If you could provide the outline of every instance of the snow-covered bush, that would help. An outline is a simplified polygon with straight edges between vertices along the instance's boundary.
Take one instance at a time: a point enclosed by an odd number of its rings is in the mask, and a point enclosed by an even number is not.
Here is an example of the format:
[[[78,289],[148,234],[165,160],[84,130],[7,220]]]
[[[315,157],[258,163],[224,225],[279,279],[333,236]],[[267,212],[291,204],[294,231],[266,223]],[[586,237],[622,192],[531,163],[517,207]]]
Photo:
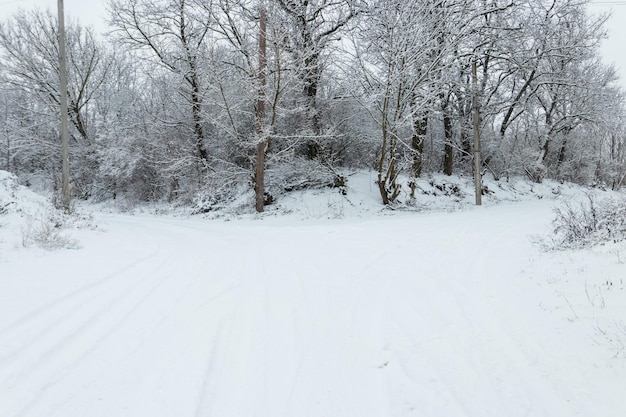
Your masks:
[[[6,230],[2,230],[6,242],[15,241],[15,247],[20,245],[26,248],[36,246],[47,250],[62,249],[60,248],[73,249],[80,247],[78,242],[63,232],[68,229],[97,228],[91,215],[84,215],[73,210],[72,214],[65,214],[55,208],[50,199],[34,193],[26,187],[19,185],[17,177],[9,172],[0,170],[0,215],[6,225]]]
[[[76,249],[80,247],[77,241],[63,234],[62,231],[65,225],[65,220],[59,212],[55,211],[47,211],[34,216],[28,215],[25,223],[22,227],[22,246],[26,248],[33,246],[38,246],[46,250],[65,249]]]
[[[315,188],[338,187],[345,185],[345,179],[330,166],[317,160],[308,160],[304,158],[294,158],[293,160],[281,162],[281,163],[269,166],[267,171],[266,188],[270,194],[276,195],[299,190]]]
[[[0,170],[0,214],[4,214],[8,212],[10,206],[15,204],[15,201],[18,184],[17,179],[14,175],[8,172]]]
[[[620,241],[626,239],[626,197],[615,199],[611,198],[601,199],[591,194],[587,194],[587,200],[576,205],[568,202],[553,211],[556,216],[553,222],[553,235],[550,242],[544,242],[549,249],[556,249],[575,248],[586,247],[610,241]]]
[[[243,180],[241,175],[234,175],[229,178],[225,176],[218,178],[226,180],[223,183],[217,180],[209,181],[191,197],[192,199],[189,203],[191,206],[193,214],[200,214],[223,210],[226,211],[235,210],[240,210],[244,211],[253,207],[253,201],[254,195],[248,183]]]

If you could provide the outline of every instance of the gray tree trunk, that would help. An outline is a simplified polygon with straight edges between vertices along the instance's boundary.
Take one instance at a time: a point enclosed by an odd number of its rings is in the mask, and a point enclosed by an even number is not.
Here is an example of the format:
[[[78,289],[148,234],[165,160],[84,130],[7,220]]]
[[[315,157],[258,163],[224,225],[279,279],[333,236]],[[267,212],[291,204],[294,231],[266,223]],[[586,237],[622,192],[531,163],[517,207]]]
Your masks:
[[[480,125],[479,108],[477,82],[477,75],[476,62],[473,60],[472,65],[473,102],[473,116],[474,150],[474,169],[475,191],[475,197],[476,205],[482,205],[482,180],[481,171],[482,163],[480,147]]]
[[[62,206],[65,212],[69,214],[71,201],[70,190],[69,167],[69,135],[68,118],[67,87],[66,48],[65,26],[64,17],[64,7],[63,0],[58,0],[58,32],[59,54],[60,96],[61,112],[60,116],[61,122],[62,162]]]
[[[256,146],[255,190],[256,204],[256,212],[264,212],[264,178],[265,156],[267,140],[265,136],[264,122],[265,116],[265,95],[266,73],[266,9],[261,5],[259,27],[259,58],[258,81],[258,93],[256,113],[256,129],[258,142]]]

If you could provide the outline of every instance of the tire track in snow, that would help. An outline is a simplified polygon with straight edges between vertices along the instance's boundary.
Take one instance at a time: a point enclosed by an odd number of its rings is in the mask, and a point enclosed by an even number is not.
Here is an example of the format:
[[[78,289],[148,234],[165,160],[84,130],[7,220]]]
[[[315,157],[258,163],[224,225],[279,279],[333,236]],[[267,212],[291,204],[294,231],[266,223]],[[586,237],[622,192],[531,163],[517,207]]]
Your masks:
[[[285,405],[283,415],[286,417],[291,417],[291,411],[294,399],[294,395],[301,379],[304,364],[306,359],[310,354],[313,344],[313,334],[307,338],[307,339],[297,361],[297,363],[292,381],[290,385],[289,391]],[[304,305],[309,324],[314,322],[314,315],[311,308],[311,304],[304,285],[302,275],[298,275],[298,287],[304,301]],[[305,324],[302,322],[301,326]]]
[[[90,356],[99,346],[116,332],[124,322],[146,302],[155,291],[171,278],[172,267],[156,281],[149,274],[129,288],[123,287],[114,292],[103,297],[89,315],[66,326],[61,323],[51,331],[54,337],[48,344],[46,351],[41,350],[42,341],[18,353],[20,359],[7,367],[0,367],[0,373],[8,375],[1,386],[4,392],[13,392],[19,388],[20,381],[33,378],[34,373],[47,382],[37,388],[30,387],[29,394],[24,394],[32,400],[23,399],[22,409],[15,412],[15,416],[28,416],[28,411],[53,387],[71,375],[71,371]],[[162,261],[152,266],[151,272],[160,271],[167,261]]]
[[[417,235],[389,246],[382,254],[375,243],[360,244],[359,239],[340,235],[337,251],[354,243],[360,249],[347,252],[366,263],[347,269],[331,263],[342,260],[325,247],[320,258],[312,245],[306,246],[308,234],[288,232],[289,242],[259,250],[247,241],[260,242],[258,229],[239,230],[231,249],[247,254],[241,258],[212,260],[209,267],[196,261],[212,251],[206,248],[222,243],[222,236],[213,237],[204,248],[178,243],[189,230],[189,241],[198,242],[199,233],[186,225],[184,233],[176,224],[155,225],[145,236],[158,235],[170,256],[163,260],[169,269],[177,268],[180,279],[166,279],[166,271],[140,266],[128,274],[143,273],[152,277],[85,327],[74,341],[93,342],[94,352],[82,350],[57,358],[70,348],[61,346],[52,356],[50,367],[40,370],[42,377],[24,377],[37,394],[22,393],[10,410],[22,412],[23,417],[91,415],[95,417],[260,415],[312,417],[322,415],[398,416],[403,415],[478,415],[477,407],[493,405],[494,410],[483,410],[483,415],[521,415],[497,402],[502,398],[492,377],[516,368],[489,359],[490,350],[510,349],[509,344],[489,339],[500,332],[492,316],[497,305],[486,305],[480,314],[473,311],[489,290],[490,280],[482,284],[479,273],[491,260],[486,252],[503,245],[487,239],[467,248],[469,236],[458,236],[466,214],[444,228],[430,227],[423,221]],[[93,302],[105,310],[105,299],[113,299],[113,291],[127,285],[116,279],[109,293],[105,285],[83,297],[71,299],[4,334],[9,338],[29,327],[35,330],[48,314],[63,324],[62,314]],[[121,371],[144,373],[140,378],[126,378],[120,390],[111,389],[118,379],[99,379],[93,368],[87,376],[94,379],[84,382],[86,363],[103,359],[103,366],[132,368]],[[136,350],[105,351],[131,333],[133,323],[150,323],[131,344]],[[432,263],[437,250],[449,250],[459,263]],[[472,400],[477,385],[495,394]],[[454,357],[463,349],[469,349],[470,363]],[[108,399],[98,403],[98,389],[110,389]],[[455,235],[460,241],[436,237],[440,230]],[[414,274],[404,275],[407,259],[415,264]],[[149,294],[145,291],[160,278],[166,280]],[[484,284],[477,294],[466,296],[467,289]],[[58,386],[79,387],[75,392],[62,392]],[[265,273],[255,273],[266,258]],[[504,362],[517,358],[499,354]],[[473,382],[463,393],[463,382]],[[533,395],[534,390],[512,394]],[[399,227],[393,234],[408,233]],[[87,399],[92,407],[78,403]],[[473,258],[483,253],[483,261]]]
[[[194,416],[197,417],[202,417],[211,415],[211,407],[216,389],[216,383],[214,373],[218,359],[220,355],[220,351],[222,340],[224,321],[220,321],[220,322],[216,333],[212,340],[203,375],[202,382],[195,401],[196,405]]]
[[[564,404],[560,410],[553,410],[553,414],[561,412],[566,408],[569,415],[593,415],[593,410],[570,409],[577,395],[569,389],[570,384],[563,369],[554,368],[551,372],[538,374],[539,370],[561,362],[555,358],[550,358],[552,351],[541,344],[545,343],[535,332],[537,327],[535,323],[528,325],[527,320],[516,316],[521,311],[525,312],[524,316],[531,316],[538,309],[538,302],[518,304],[519,300],[515,293],[524,291],[524,263],[517,263],[514,270],[500,254],[513,254],[526,246],[532,246],[529,236],[534,233],[539,233],[547,228],[547,222],[543,227],[537,218],[548,219],[547,215],[540,215],[534,210],[527,210],[516,216],[516,222],[526,225],[526,236],[510,237],[506,222],[492,224],[493,233],[485,234],[480,246],[484,249],[474,255],[474,261],[468,271],[470,276],[485,278],[467,284],[480,286],[482,296],[479,300],[465,299],[461,300],[468,309],[482,301],[486,311],[501,312],[484,318],[485,326],[490,333],[502,335],[491,340],[489,345],[476,350],[476,360],[491,365],[490,373],[498,375],[498,380],[493,382],[493,389],[499,393],[498,399],[502,410],[514,408],[521,410],[531,410],[534,403],[551,404],[550,398],[564,397]],[[510,276],[495,276],[491,271],[506,271],[510,269]],[[492,361],[494,349],[498,352],[499,364]],[[519,323],[518,327],[511,326],[512,322]],[[502,302],[504,296],[508,302]],[[508,308],[508,314],[502,314]]]
[[[133,262],[90,283],[72,291],[41,306],[22,316],[2,329],[0,329],[0,338],[6,334],[31,320],[36,320],[41,316],[49,314],[49,311],[59,305],[63,305],[69,301],[82,296],[91,291],[99,290],[102,286],[113,283],[117,278],[124,277],[126,273],[130,273],[139,266],[144,264],[156,258],[158,251],[152,253]]]
[[[225,394],[224,386],[230,384],[228,379],[219,376],[233,374],[224,370],[234,363],[243,364],[249,362],[227,347],[243,344],[233,342],[233,338],[240,338],[243,330],[250,327],[246,326],[251,318],[249,314],[242,315],[240,311],[250,305],[249,300],[263,301],[250,295],[252,285],[255,281],[248,262],[232,262],[240,268],[233,272],[233,278],[225,277],[213,282],[201,278],[206,268],[191,266],[187,270],[198,270],[196,277],[192,280],[190,288],[181,298],[185,303],[178,312],[178,320],[189,321],[198,316],[207,317],[202,323],[202,342],[195,347],[202,348],[197,359],[204,364],[200,368],[194,367],[201,370],[198,375],[196,385],[192,387],[193,395],[189,396],[190,405],[188,414],[197,417],[218,414]],[[185,255],[191,265],[201,256],[197,253],[189,253]],[[221,265],[212,262],[210,270],[222,271]],[[214,288],[218,284],[223,288]],[[250,257],[245,255],[246,260]]]
[[[0,333],[0,364],[10,359],[16,354],[35,344],[61,327],[79,311],[84,311],[85,307],[89,309],[93,308],[94,302],[98,303],[101,299],[103,291],[107,290],[106,286],[110,285],[115,292],[108,296],[112,299],[116,299],[143,284],[143,281],[148,281],[149,277],[139,280],[135,280],[132,275],[137,267],[153,259],[155,255],[150,255],[100,279],[93,283],[84,286],[44,305],[19,319],[4,329]],[[128,283],[128,286],[121,286],[115,282],[119,278],[125,278],[124,284]]]
[[[476,224],[472,223],[456,224],[457,218],[449,226],[457,234],[445,233],[446,238],[423,236],[429,246],[417,242],[419,269],[417,281],[399,280],[395,286],[406,290],[394,297],[397,303],[392,308],[392,319],[397,330],[391,332],[388,338],[393,345],[395,358],[389,367],[396,366],[414,386],[429,387],[431,383],[426,376],[433,375],[432,398],[423,398],[424,404],[435,404],[437,399],[442,402],[431,411],[421,408],[425,413],[436,412],[451,415],[468,415],[485,404],[491,404],[493,409],[485,415],[496,416],[515,410],[522,414],[532,406],[533,401],[550,403],[537,398],[544,396],[543,392],[559,393],[527,369],[529,364],[511,338],[502,337],[510,332],[511,317],[502,314],[503,300],[494,298],[508,285],[515,285],[519,264],[507,260],[523,243],[524,236],[510,235],[510,218],[496,216],[495,222]],[[428,336],[419,332],[421,320],[430,320],[425,328],[436,329],[437,338],[424,340]],[[461,384],[459,376],[472,378],[481,389],[469,389]],[[408,391],[396,398],[410,402],[425,396],[412,394]],[[454,262],[449,262],[432,251],[446,250],[454,255]],[[516,218],[515,222],[528,222],[528,231],[537,226],[530,213],[528,218]],[[443,263],[433,264],[429,259],[441,259]],[[396,381],[397,393],[404,387]],[[414,322],[416,326],[405,326],[406,322]],[[505,276],[497,276],[491,271],[498,271]],[[439,305],[432,304],[431,299],[437,300]],[[479,236],[480,240],[472,240],[472,236]],[[457,240],[452,236],[465,235]],[[517,387],[518,391],[511,391],[512,387]],[[450,405],[457,409],[445,409]]]
[[[429,387],[433,390],[427,395],[422,394],[409,398],[409,392],[404,392],[405,399],[396,398],[396,403],[404,403],[407,411],[427,405],[426,413],[438,411],[448,414],[470,415],[473,402],[492,402],[476,398],[475,391],[461,386],[458,374],[475,378],[485,374],[479,369],[487,363],[481,356],[473,361],[463,361],[458,358],[475,356],[476,351],[483,351],[483,346],[491,335],[478,328],[472,318],[480,311],[480,307],[469,309],[465,298],[469,292],[463,289],[468,278],[472,278],[471,267],[476,257],[465,253],[485,249],[480,244],[467,248],[464,244],[468,236],[467,225],[455,225],[456,235],[442,234],[457,237],[452,241],[440,239],[440,229],[429,233],[428,246],[415,242],[415,246],[420,248],[416,261],[417,281],[397,280],[396,287],[405,289],[394,296],[396,303],[390,309],[393,327],[387,338],[392,341],[394,358],[390,368],[400,372],[416,386]],[[437,254],[429,252],[445,250],[455,254],[455,262],[432,263],[431,259],[438,259]],[[415,327],[406,327],[405,322],[415,323]],[[430,329],[431,333],[425,334],[421,329]],[[479,383],[485,387],[485,380]]]
[[[0,350],[12,355],[9,362],[0,363],[0,390],[7,400],[0,399],[0,416],[5,417],[51,415],[52,410],[58,410],[59,415],[67,415],[67,407],[76,405],[76,400],[64,395],[87,398],[98,394],[93,391],[102,385],[96,366],[98,362],[118,367],[117,359],[133,365],[119,354],[129,353],[129,343],[119,338],[129,333],[133,326],[141,324],[140,337],[131,334],[138,350],[140,343],[152,344],[152,340],[161,340],[165,334],[180,335],[187,341],[198,330],[185,324],[198,312],[223,315],[222,306],[236,300],[242,280],[213,278],[206,281],[206,275],[224,271],[221,261],[206,269],[207,247],[194,247],[186,243],[204,233],[196,230],[190,238],[185,233],[194,231],[190,227],[181,234],[178,228],[156,226],[133,237],[133,241],[140,241],[143,235],[152,239],[157,236],[157,251],[107,275],[57,298],[23,315],[2,329],[0,336]],[[163,380],[166,387],[173,382],[167,377],[179,373],[169,362],[162,369],[152,373]],[[181,352],[181,343],[174,339],[165,353]],[[217,346],[221,344],[221,331],[214,342]],[[3,341],[12,341],[11,349],[7,350]],[[81,387],[76,391],[67,391],[63,387]],[[159,329],[159,335],[154,337],[147,333]],[[211,245],[219,245],[223,243],[210,238]],[[7,373],[14,376],[8,383],[4,377]],[[154,389],[159,380],[155,379],[149,386]],[[143,348],[132,356],[142,356]],[[180,364],[185,368],[189,365],[182,359]],[[146,346],[146,351],[154,351],[153,346]],[[122,349],[113,345],[122,341]],[[156,313],[155,317],[149,317],[150,312]],[[168,311],[173,317],[167,317]],[[209,328],[209,334],[215,330]]]

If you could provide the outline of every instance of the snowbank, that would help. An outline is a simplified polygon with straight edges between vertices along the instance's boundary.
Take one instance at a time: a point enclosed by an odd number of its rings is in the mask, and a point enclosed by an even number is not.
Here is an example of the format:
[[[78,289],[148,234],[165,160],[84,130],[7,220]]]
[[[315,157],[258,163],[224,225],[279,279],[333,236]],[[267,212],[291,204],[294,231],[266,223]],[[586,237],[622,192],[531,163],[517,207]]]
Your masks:
[[[254,213],[254,197],[251,190],[229,204],[220,207],[202,215],[209,218],[259,218],[279,216],[285,216],[303,219],[336,219],[369,217],[373,215],[388,215],[396,211],[423,212],[439,211],[448,212],[471,209],[475,206],[474,183],[472,177],[433,175],[418,179],[415,183],[415,194],[411,196],[407,178],[403,179],[403,191],[395,205],[383,206],[376,182],[376,173],[367,171],[341,172],[347,180],[345,187],[303,189],[277,194],[273,204],[266,206],[266,212],[260,216]],[[548,180],[540,184],[519,178],[496,181],[491,176],[485,176],[483,183],[483,192],[482,203],[486,206],[510,202],[543,199],[556,200],[578,198],[584,195],[584,187]]]
[[[51,207],[50,203],[43,197],[31,191],[27,188],[19,185],[17,177],[13,174],[5,171],[0,170],[0,214],[15,213],[23,213],[30,214],[43,208]]]
[[[17,177],[5,171],[0,171],[0,260],[3,253],[8,250],[31,247],[37,247],[49,250],[59,248],[76,248],[79,244],[61,231],[67,226],[70,219],[55,209],[51,202],[46,198],[31,191],[26,187],[19,185]]]

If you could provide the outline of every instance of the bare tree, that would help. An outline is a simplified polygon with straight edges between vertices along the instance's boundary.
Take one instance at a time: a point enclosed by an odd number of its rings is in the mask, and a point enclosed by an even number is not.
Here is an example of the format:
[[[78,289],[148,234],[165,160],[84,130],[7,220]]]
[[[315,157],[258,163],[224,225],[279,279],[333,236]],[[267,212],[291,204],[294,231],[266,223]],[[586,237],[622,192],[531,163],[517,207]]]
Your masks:
[[[207,165],[209,156],[205,142],[202,95],[202,78],[199,66],[200,60],[210,36],[210,16],[205,13],[205,9],[192,0],[111,0],[109,3],[110,21],[119,40],[133,48],[146,51],[149,56],[164,68],[182,78],[186,87],[184,92],[188,98],[196,145],[197,156]]]
[[[624,182],[623,92],[615,84],[615,71],[598,61],[597,49],[604,17],[587,17],[583,1],[553,0],[113,0],[109,2],[116,52],[97,42],[90,31],[71,21],[67,26],[68,106],[73,196],[100,198],[128,198],[140,201],[167,199],[194,205],[197,210],[210,210],[239,193],[256,191],[257,209],[264,209],[265,202],[298,188],[344,185],[341,171],[334,167],[374,167],[383,204],[401,201],[405,177],[414,196],[418,177],[437,170],[470,172],[472,153],[472,94],[471,61],[477,61],[477,86],[483,167],[498,177],[523,174],[539,182],[544,176],[620,187]],[[26,177],[54,174],[59,182],[58,110],[61,100],[57,19],[51,13],[21,12],[0,25],[0,165]],[[267,16],[265,30],[259,28],[262,8]]]
[[[267,41],[267,23],[266,25],[267,13],[265,7],[261,4],[259,20],[259,50],[258,54],[259,58],[258,71],[258,95],[256,113],[256,131],[258,136],[257,140],[256,153],[255,185],[256,197],[256,208],[257,212],[264,212],[264,196],[265,190],[264,186],[265,166],[265,156],[267,143],[265,123],[265,95],[266,73],[267,61],[266,63]]]
[[[49,12],[34,11],[30,12],[20,11],[5,23],[0,22],[0,52],[3,58],[0,67],[7,77],[7,82],[15,88],[26,90],[52,109],[60,106],[60,91],[58,83],[60,68],[57,18]],[[88,105],[99,92],[102,84],[106,78],[111,59],[96,40],[93,31],[71,22],[66,29],[68,73],[68,105],[69,119],[79,137],[74,136],[74,140],[86,144],[93,140],[93,130],[90,133]]]
[[[558,107],[554,99],[571,89],[571,70],[580,65],[597,49],[598,42],[602,35],[603,17],[590,20],[586,18],[584,3],[565,0],[520,1],[485,13],[485,23],[480,33],[485,38],[485,42],[477,42],[476,54],[480,57],[479,67],[481,107],[484,111],[483,127],[488,131],[485,164],[498,179],[501,175],[521,170],[538,181],[546,174],[542,163],[547,156],[551,141],[546,135],[554,127],[553,122]],[[544,138],[538,150],[531,153],[523,142],[531,135],[526,121],[535,117],[537,99],[543,108],[544,120],[551,126],[544,130]]]
[[[62,167],[50,160],[50,156],[62,153],[55,149],[60,141],[48,132],[58,132],[58,117],[62,91],[67,93],[70,141],[68,150],[72,160],[72,195],[84,197],[88,196],[94,168],[92,154],[97,127],[93,104],[96,100],[110,67],[110,56],[102,45],[96,41],[92,31],[70,21],[66,28],[67,52],[67,89],[59,89],[60,68],[57,18],[50,13],[35,10],[31,12],[20,11],[5,22],[0,22],[0,71],[4,76],[6,86],[25,98],[24,104],[16,114],[25,118],[22,126],[17,126],[19,141],[16,151],[30,149],[32,155],[46,156],[41,159],[48,165],[46,169],[54,173],[62,172]],[[22,153],[16,161],[34,161]]]
[[[442,94],[442,74],[459,42],[466,37],[470,29],[469,23],[476,17],[467,11],[465,2],[416,1],[377,2],[360,27],[360,36],[355,42],[356,58],[364,86],[375,106],[372,115],[380,126],[382,141],[377,165],[378,173],[377,182],[384,205],[392,202],[400,195],[401,187],[397,180],[402,168],[402,153],[411,155],[410,174],[414,179],[421,175],[425,136],[428,132],[429,116],[435,109],[437,100]],[[447,34],[441,29],[445,24],[455,28]]]
[[[302,84],[302,91],[306,115],[305,133],[314,138],[307,142],[306,154],[308,158],[315,159],[320,155],[321,145],[319,140],[323,133],[323,125],[318,102],[318,96],[320,83],[326,64],[326,60],[330,54],[332,43],[340,39],[341,33],[347,29],[350,22],[364,10],[364,2],[357,0],[341,0],[337,1],[323,0],[276,0],[287,16],[287,26],[289,30],[286,34],[286,44],[293,56],[294,67]]]

